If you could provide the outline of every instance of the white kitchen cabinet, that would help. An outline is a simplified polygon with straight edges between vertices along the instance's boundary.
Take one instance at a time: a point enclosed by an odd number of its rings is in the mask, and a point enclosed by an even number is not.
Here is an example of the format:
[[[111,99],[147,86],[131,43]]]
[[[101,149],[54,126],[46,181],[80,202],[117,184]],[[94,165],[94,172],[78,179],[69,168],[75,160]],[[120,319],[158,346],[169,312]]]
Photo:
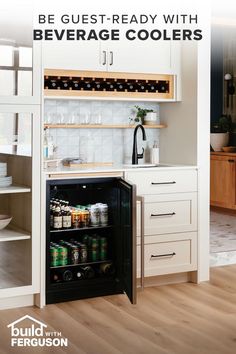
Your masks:
[[[197,232],[187,232],[189,233],[164,234],[152,237],[145,237],[144,254],[144,273],[145,277],[192,271],[197,270],[197,254],[196,250],[197,246]],[[140,248],[141,246],[138,238],[137,255],[137,270],[138,278],[140,275],[141,261],[140,256],[141,252]]]
[[[143,196],[144,204],[144,213],[143,217],[144,227],[144,277],[195,271],[197,270],[197,256],[198,252],[197,247],[197,173],[196,169],[170,169],[166,168],[161,170],[148,170],[130,171],[125,174],[126,179],[136,185],[138,195]],[[137,202],[137,278],[141,275],[140,269],[141,265],[141,213],[140,202]]]
[[[69,41],[61,41],[57,42],[43,42],[42,47],[42,57],[43,67],[49,69],[63,69],[74,70],[97,71],[106,71],[106,53],[102,52],[101,50],[99,41],[89,42],[91,41],[84,41],[73,43]]]
[[[118,41],[110,41],[107,43],[102,43],[101,47],[103,51],[106,51],[107,55],[107,70],[115,72],[145,73],[172,74],[179,74],[180,67],[180,44],[176,45],[169,41],[157,41],[149,40],[141,41],[137,40],[133,41],[123,40]]]
[[[50,69],[63,69],[74,70],[97,71],[125,72],[132,73],[167,74],[174,74],[178,75],[180,71],[180,43],[173,43],[169,41],[153,41],[149,40],[141,41],[133,41],[121,40],[119,41],[96,41],[92,42],[88,41],[84,41],[73,43],[68,41],[50,42],[43,42],[42,47],[42,53],[43,67]]]

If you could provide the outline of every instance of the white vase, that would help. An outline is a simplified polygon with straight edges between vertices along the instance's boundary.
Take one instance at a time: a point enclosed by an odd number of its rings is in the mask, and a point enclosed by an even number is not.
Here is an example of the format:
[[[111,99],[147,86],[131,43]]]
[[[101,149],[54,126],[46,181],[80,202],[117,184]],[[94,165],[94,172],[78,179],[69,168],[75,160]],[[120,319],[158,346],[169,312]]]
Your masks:
[[[214,151],[222,151],[222,147],[224,147],[228,145],[229,141],[229,132],[225,133],[211,133],[210,136],[210,142],[211,146]]]
[[[157,124],[157,112],[148,112],[144,118],[144,124],[147,125],[152,125]]]

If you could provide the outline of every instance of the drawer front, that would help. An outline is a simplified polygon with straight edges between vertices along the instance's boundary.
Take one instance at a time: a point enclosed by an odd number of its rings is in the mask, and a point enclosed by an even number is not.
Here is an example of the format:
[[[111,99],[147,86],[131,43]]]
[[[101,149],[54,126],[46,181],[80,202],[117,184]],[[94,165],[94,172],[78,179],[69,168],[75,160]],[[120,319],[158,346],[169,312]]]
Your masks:
[[[188,192],[192,192],[197,191],[197,170],[167,170],[165,171],[143,171],[127,172],[125,176],[126,180],[131,182],[136,185],[137,189],[137,194],[141,195],[150,194],[162,194],[171,193]]]
[[[181,195],[178,194],[174,195],[167,195],[154,199],[159,201],[151,202],[152,203],[146,202],[144,208],[145,211],[144,222],[145,235],[153,235],[157,234],[178,232],[195,231],[197,230],[197,193],[184,193]]]
[[[175,240],[166,242],[162,242],[145,244],[144,249],[144,271],[145,277],[152,276],[183,272],[192,271],[197,269],[197,237],[196,233],[188,233],[184,239],[180,240]],[[140,245],[137,248],[137,276],[140,276],[140,250],[141,252]]]

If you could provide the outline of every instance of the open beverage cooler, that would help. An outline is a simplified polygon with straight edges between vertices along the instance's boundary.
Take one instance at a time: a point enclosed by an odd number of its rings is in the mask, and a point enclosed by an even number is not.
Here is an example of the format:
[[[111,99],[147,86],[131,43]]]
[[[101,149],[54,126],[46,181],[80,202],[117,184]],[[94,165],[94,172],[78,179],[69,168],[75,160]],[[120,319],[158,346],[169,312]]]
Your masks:
[[[119,178],[93,178],[89,179],[78,179],[48,180],[47,185],[47,213],[46,236],[46,304],[78,299],[122,293],[126,293],[132,303],[136,303],[136,191],[134,186]]]

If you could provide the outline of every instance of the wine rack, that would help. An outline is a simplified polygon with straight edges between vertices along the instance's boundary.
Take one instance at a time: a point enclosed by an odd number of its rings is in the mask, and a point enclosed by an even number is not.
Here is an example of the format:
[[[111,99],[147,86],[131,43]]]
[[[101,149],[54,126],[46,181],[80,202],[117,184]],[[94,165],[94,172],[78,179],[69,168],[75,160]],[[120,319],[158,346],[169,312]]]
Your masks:
[[[44,75],[44,88],[45,96],[86,96],[109,97],[149,98],[162,99],[174,99],[173,89],[174,79],[173,75],[140,74],[124,73],[98,72],[88,72],[71,70],[52,70],[46,69]]]

